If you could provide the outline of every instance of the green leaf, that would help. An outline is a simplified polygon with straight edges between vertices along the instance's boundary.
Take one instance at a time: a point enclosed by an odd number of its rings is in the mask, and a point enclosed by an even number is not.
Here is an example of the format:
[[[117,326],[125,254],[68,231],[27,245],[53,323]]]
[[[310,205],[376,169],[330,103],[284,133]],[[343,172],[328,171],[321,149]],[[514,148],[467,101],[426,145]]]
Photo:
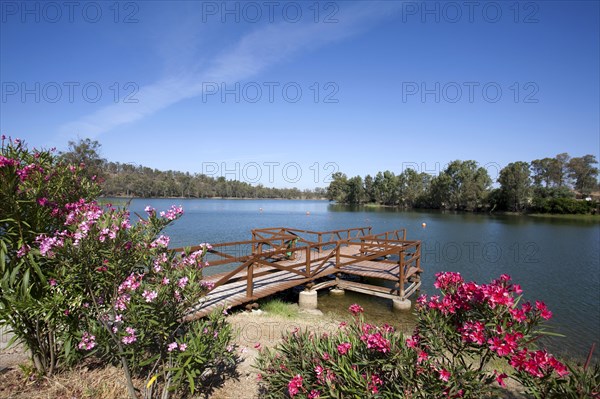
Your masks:
[[[188,380],[190,387],[190,392],[193,394],[195,390],[194,378],[193,377],[191,374],[187,374]]]

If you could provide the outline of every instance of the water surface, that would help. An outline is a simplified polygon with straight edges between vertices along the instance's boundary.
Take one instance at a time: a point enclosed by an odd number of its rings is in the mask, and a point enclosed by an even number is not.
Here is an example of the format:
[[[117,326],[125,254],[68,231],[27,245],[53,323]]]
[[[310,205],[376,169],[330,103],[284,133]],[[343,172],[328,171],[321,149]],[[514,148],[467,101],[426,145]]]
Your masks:
[[[540,299],[546,302],[555,315],[551,323],[553,330],[567,337],[550,339],[549,345],[554,351],[573,357],[584,358],[593,342],[599,343],[600,325],[600,224],[583,220],[557,219],[502,215],[497,216],[457,213],[402,211],[386,208],[333,205],[325,201],[268,200],[230,200],[134,199],[130,205],[131,210],[140,213],[147,204],[161,211],[175,204],[184,206],[185,215],[167,230],[173,247],[192,245],[202,242],[216,243],[251,239],[250,229],[281,226],[322,231],[372,225],[374,233],[404,228],[408,231],[407,238],[422,240],[423,293],[434,294],[434,274],[440,271],[458,271],[467,279],[481,283],[488,282],[505,272],[523,287],[526,300]],[[368,309],[374,320],[381,323],[393,321],[409,325],[412,317],[392,313],[390,301],[348,292],[342,299],[322,295],[319,299],[321,310],[343,312],[349,303],[358,302]]]

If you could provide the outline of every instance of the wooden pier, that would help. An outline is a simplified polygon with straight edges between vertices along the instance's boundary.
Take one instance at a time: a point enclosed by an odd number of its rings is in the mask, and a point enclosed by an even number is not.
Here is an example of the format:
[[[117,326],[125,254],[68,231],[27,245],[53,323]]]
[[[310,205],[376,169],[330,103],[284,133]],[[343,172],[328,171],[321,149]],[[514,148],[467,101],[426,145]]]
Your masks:
[[[322,232],[278,227],[252,230],[252,240],[214,244],[207,254],[208,265],[203,280],[213,287],[190,314],[189,318],[197,318],[205,316],[216,308],[241,305],[303,284],[307,290],[316,290],[328,287],[335,287],[391,299],[405,300],[415,293],[421,285],[420,277],[421,269],[420,264],[421,242],[406,240],[405,229],[376,234],[372,234],[372,227],[364,227]],[[356,281],[358,277],[378,281],[394,281],[393,288]],[[209,275],[210,269],[218,266],[227,267],[230,271]]]

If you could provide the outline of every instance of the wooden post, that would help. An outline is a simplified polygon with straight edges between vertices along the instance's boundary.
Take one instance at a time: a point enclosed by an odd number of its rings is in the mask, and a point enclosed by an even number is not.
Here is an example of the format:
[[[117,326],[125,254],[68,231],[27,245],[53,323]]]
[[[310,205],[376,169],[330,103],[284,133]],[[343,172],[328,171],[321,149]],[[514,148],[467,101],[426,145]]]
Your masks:
[[[404,254],[402,249],[399,253],[399,292],[401,299],[405,299],[404,296],[405,293],[404,288],[404,278],[405,274],[404,269]]]
[[[336,268],[339,267],[340,259],[340,241],[337,241],[336,250]]]
[[[419,242],[417,243],[416,256],[417,254],[416,261],[416,266],[417,270],[420,270],[421,252],[421,243]]]
[[[311,277],[310,266],[311,262],[310,257],[310,246],[306,246],[305,249],[306,255],[305,253],[306,258],[305,262],[306,268],[306,273],[307,277]]]
[[[247,287],[246,296],[249,300],[253,295],[253,279],[254,263],[252,263],[248,266],[247,273]]]
[[[318,244],[319,242],[318,251],[319,255],[321,254],[322,250],[321,243],[322,245],[322,235],[319,231],[318,236]]]

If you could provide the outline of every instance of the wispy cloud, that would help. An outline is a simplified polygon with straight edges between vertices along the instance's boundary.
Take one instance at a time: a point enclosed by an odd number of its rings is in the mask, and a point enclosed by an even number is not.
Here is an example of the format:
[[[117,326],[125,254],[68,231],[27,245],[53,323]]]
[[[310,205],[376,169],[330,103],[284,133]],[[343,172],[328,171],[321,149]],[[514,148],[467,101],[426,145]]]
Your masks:
[[[244,35],[235,45],[219,54],[200,71],[196,69],[197,64],[192,62],[186,67],[180,68],[177,75],[168,76],[152,84],[141,87],[135,98],[141,99],[137,104],[125,103],[111,104],[77,120],[66,123],[59,127],[59,132],[66,135],[81,134],[91,137],[95,137],[124,124],[135,122],[180,101],[201,95],[204,88],[203,82],[220,82],[231,83],[249,78],[279,63],[291,59],[294,55],[333,43],[361,33],[379,21],[394,13],[399,2],[357,2],[341,9],[338,17],[339,23],[278,23],[260,27]]]

